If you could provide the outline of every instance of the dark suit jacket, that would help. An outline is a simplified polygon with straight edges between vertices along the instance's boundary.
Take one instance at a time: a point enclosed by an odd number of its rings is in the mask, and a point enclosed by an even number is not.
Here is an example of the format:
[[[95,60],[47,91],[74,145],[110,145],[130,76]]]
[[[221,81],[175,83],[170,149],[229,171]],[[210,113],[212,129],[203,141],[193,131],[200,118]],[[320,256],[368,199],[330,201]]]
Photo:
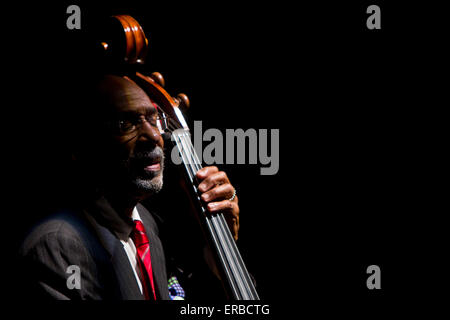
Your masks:
[[[118,215],[105,198],[101,198],[84,210],[60,213],[47,219],[35,227],[26,238],[20,251],[22,273],[20,278],[24,279],[21,292],[30,296],[34,299],[92,299],[139,300],[143,299],[126,253],[119,238],[128,237],[132,229],[132,222],[125,220]],[[165,257],[156,222],[152,216],[142,205],[138,204],[137,208],[150,241],[150,249],[157,299],[169,300]],[[81,281],[81,289],[68,289],[67,280],[71,273],[67,273],[67,268],[71,265],[76,265],[80,267]]]

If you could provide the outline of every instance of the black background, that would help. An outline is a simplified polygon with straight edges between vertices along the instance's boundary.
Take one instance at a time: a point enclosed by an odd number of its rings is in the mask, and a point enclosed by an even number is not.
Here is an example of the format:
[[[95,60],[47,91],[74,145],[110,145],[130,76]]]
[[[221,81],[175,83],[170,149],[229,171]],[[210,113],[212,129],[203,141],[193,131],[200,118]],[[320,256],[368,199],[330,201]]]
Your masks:
[[[97,18],[117,14],[131,14],[142,24],[150,43],[147,71],[160,71],[165,77],[167,90],[173,94],[184,91],[191,100],[190,120],[202,120],[204,128],[280,129],[280,169],[276,176],[261,176],[256,165],[222,165],[239,192],[241,213],[240,247],[249,268],[257,280],[260,297],[280,310],[291,304],[299,312],[317,304],[319,313],[326,309],[353,311],[360,306],[371,312],[396,304],[401,297],[421,295],[431,290],[422,287],[436,284],[444,267],[434,254],[437,233],[431,232],[423,217],[434,212],[426,204],[424,188],[429,190],[433,185],[422,181],[433,173],[421,171],[425,152],[418,148],[428,145],[429,119],[424,111],[434,103],[435,94],[425,94],[425,85],[436,79],[432,72],[439,72],[442,23],[437,6],[405,2],[387,3],[382,1],[351,3],[340,1],[306,3],[276,2],[215,2],[200,4],[165,2],[106,2],[62,1],[58,4],[39,2],[7,10],[4,68],[10,67],[6,77],[4,135],[5,169],[5,199],[6,225],[30,221],[55,209],[64,197],[67,156],[59,125],[72,115],[65,109],[71,82],[78,81],[76,70],[90,63],[81,59],[81,42]],[[378,3],[382,12],[382,30],[367,30],[366,7]],[[382,272],[382,290],[368,290],[366,268],[373,264],[379,265]],[[71,3],[81,6],[81,30],[68,30],[66,9]],[[17,246],[21,238],[12,237]]]

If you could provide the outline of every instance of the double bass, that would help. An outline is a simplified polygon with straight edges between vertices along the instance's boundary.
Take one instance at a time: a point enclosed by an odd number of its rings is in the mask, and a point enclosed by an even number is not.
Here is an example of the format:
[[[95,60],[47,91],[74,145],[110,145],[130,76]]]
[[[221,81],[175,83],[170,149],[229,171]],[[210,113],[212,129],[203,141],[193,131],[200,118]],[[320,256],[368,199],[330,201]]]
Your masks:
[[[109,21],[108,31],[102,33],[102,38],[98,40],[99,51],[102,51],[103,58],[117,65],[122,76],[135,83],[145,91],[157,107],[159,116],[158,125],[160,132],[165,138],[169,137],[181,157],[183,175],[185,179],[184,184],[194,205],[194,210],[207,244],[214,257],[215,264],[226,295],[229,299],[238,300],[259,300],[258,294],[227,224],[223,214],[212,214],[207,212],[200,198],[197,188],[196,172],[201,169],[202,165],[193,146],[189,128],[181,110],[189,108],[189,98],[184,94],[179,94],[173,98],[164,88],[165,84],[164,79],[160,73],[156,72],[146,75],[140,72],[141,67],[145,64],[146,57],[148,50],[148,40],[140,24],[132,17],[128,15],[115,15]]]

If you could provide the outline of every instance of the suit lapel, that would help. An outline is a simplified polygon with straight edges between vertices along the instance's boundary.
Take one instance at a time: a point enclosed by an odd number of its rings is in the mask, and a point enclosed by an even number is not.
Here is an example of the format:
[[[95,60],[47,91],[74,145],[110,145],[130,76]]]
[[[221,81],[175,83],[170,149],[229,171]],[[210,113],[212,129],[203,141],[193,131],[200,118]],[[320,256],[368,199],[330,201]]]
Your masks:
[[[137,283],[136,278],[131,268],[131,266],[122,244],[119,240],[115,239],[115,244],[112,256],[111,257],[111,262],[115,271],[118,281],[121,293],[124,300],[143,300],[144,298],[140,291]]]
[[[109,254],[111,263],[117,280],[121,298],[127,300],[140,300],[144,299],[137,282],[134,273],[122,244],[118,238],[106,227],[117,222],[111,221],[111,217],[118,217],[117,213],[113,209],[105,198],[100,198],[93,207],[90,207],[86,214],[88,219],[95,230],[102,245]],[[170,300],[168,289],[166,266],[164,253],[162,245],[158,235],[158,228],[156,223],[151,214],[142,205],[138,204],[137,209],[144,225],[148,237],[150,241],[150,251],[157,299]],[[104,220],[109,218],[109,222]],[[121,226],[116,224],[116,228]]]
[[[124,300],[143,300],[144,298],[141,293],[131,266],[122,244],[108,229],[102,226],[88,213],[86,215],[94,229],[102,245],[109,254],[112,267],[117,281],[120,298]]]

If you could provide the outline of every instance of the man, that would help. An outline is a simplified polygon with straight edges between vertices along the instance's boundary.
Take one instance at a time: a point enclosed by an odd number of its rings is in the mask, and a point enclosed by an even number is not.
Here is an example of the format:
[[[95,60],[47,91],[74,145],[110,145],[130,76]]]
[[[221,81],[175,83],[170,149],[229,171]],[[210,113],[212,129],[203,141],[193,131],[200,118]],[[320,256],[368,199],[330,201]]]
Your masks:
[[[26,267],[23,291],[37,298],[64,299],[143,299],[156,300],[183,299],[185,293],[177,278],[167,269],[168,263],[159,234],[159,219],[140,203],[156,195],[163,187],[164,157],[164,141],[157,126],[157,111],[153,102],[140,87],[126,78],[113,75],[107,75],[96,81],[90,103],[82,116],[78,118],[76,158],[79,163],[79,172],[85,189],[74,209],[50,217],[35,227],[25,240],[21,249],[22,265]],[[226,174],[215,167],[206,167],[197,172],[201,197],[209,212],[223,212],[236,239],[239,227],[239,207],[235,191]]]

